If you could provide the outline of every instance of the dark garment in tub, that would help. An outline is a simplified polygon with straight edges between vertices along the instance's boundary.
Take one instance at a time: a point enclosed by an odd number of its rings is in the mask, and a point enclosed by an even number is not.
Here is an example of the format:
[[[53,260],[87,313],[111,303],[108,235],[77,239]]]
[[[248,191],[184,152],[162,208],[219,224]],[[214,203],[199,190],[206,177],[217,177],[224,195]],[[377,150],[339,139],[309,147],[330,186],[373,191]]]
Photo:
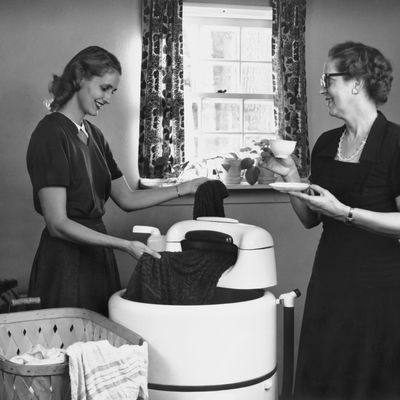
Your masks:
[[[129,300],[148,303],[176,305],[191,305],[210,304],[213,300],[217,283],[223,272],[233,265],[236,261],[237,253],[232,253],[213,251],[188,250],[181,252],[161,252],[161,259],[157,259],[147,254],[142,255],[132,274],[125,293],[123,297]]]
[[[196,219],[198,217],[210,216],[219,217],[225,217],[223,201],[229,194],[225,185],[221,181],[217,180],[209,180],[199,186],[195,194],[194,204],[193,211],[193,219]]]

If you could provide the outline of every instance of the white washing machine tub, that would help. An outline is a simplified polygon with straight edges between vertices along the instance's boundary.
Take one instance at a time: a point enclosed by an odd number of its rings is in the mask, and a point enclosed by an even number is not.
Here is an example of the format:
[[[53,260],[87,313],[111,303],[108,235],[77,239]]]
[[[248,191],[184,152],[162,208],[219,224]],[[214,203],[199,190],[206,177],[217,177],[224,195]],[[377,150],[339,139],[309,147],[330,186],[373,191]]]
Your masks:
[[[149,344],[149,391],[151,400],[276,400],[278,396],[277,381],[277,339],[277,304],[282,301],[289,313],[291,324],[290,329],[285,331],[291,345],[287,365],[292,366],[293,330],[293,300],[298,294],[291,292],[280,296],[278,300],[266,289],[276,285],[276,269],[273,240],[270,234],[262,228],[242,223],[234,219],[215,217],[202,217],[195,220],[181,221],[171,226],[163,240],[166,251],[182,251],[182,243],[186,246],[188,241],[199,241],[235,245],[237,249],[237,262],[223,273],[218,282],[216,291],[220,290],[219,304],[195,305],[160,305],[130,301],[122,297],[124,291],[117,292],[109,299],[109,318],[140,334]],[[292,368],[287,368],[283,375],[283,386],[290,395],[292,384]],[[256,290],[258,295],[251,297],[242,297],[243,291]],[[232,298],[224,296],[223,290],[235,292]]]
[[[222,304],[187,306],[160,305],[136,302],[123,299],[124,290],[114,293],[109,302],[109,313],[112,320],[121,324],[141,335],[149,344],[149,391],[151,400],[241,400],[245,399],[258,400],[273,400],[277,399],[276,354],[276,300],[273,294],[267,291],[260,297],[253,300]]]

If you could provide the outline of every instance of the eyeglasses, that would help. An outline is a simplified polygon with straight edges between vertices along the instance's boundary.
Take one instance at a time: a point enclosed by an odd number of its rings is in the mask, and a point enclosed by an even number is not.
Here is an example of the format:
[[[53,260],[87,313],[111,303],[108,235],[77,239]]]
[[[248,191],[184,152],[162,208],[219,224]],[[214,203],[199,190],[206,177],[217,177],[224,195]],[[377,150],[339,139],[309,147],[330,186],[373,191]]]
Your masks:
[[[327,89],[329,89],[328,88],[330,84],[330,78],[334,76],[342,76],[351,75],[347,72],[340,72],[336,73],[323,73],[320,79],[320,84],[322,88]]]

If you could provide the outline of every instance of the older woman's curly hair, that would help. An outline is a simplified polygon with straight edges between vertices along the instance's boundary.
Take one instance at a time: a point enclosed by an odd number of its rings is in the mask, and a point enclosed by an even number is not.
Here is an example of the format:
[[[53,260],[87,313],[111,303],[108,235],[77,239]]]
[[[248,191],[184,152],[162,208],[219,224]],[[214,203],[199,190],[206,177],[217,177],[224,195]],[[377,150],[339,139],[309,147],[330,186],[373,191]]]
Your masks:
[[[393,79],[392,74],[392,66],[388,59],[385,58],[380,51],[375,48],[356,42],[348,41],[334,46],[329,50],[328,57],[334,61],[338,71],[348,73],[351,78],[359,78],[364,81],[365,89],[372,100],[378,105],[384,104],[387,101]]]
[[[83,78],[90,79],[95,76],[101,76],[108,72],[117,71],[120,75],[122,71],[119,60],[112,54],[103,48],[96,46],[89,46],[78,53],[68,62],[61,76],[53,75],[53,79],[49,86],[49,93],[53,94],[53,98],[49,103],[48,108],[52,111],[56,111],[63,107],[73,96],[75,92],[79,91],[80,87],[80,83]]]

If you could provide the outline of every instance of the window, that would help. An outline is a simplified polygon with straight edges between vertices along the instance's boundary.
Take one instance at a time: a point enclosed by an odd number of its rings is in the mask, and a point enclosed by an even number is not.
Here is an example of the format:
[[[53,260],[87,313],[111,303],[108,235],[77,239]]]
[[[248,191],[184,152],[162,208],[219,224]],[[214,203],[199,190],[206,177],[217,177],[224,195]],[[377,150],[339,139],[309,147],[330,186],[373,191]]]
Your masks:
[[[240,6],[194,5],[184,4],[183,12],[185,104],[185,159],[210,158],[245,147],[275,132],[273,109],[271,39],[272,11],[270,7]]]

